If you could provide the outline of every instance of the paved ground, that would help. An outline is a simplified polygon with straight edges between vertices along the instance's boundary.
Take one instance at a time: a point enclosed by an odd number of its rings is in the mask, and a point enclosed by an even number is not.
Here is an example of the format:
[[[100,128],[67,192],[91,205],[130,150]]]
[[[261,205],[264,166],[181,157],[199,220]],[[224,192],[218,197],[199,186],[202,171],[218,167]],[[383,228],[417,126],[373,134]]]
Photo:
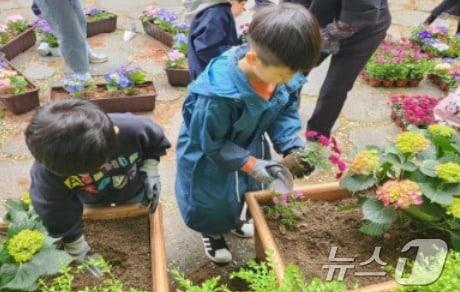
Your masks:
[[[175,144],[181,119],[181,106],[187,90],[173,88],[168,85],[162,70],[166,49],[163,45],[142,33],[138,18],[145,6],[152,5],[173,9],[178,12],[182,10],[179,0],[158,0],[154,2],[145,0],[86,0],[86,7],[97,5],[119,14],[119,28],[115,33],[92,37],[89,42],[96,51],[106,53],[110,58],[110,63],[92,66],[92,72],[97,75],[101,75],[121,65],[137,64],[151,75],[158,91],[158,102],[155,112],[146,114],[158,122],[164,127],[169,138]],[[386,99],[392,92],[423,92],[441,97],[441,92],[425,81],[416,89],[387,90],[371,88],[359,80],[351,91],[347,102],[335,129],[335,134],[348,150],[361,148],[368,144],[384,145],[398,130],[390,121]],[[186,228],[182,222],[176,206],[173,186],[175,173],[175,152],[173,148],[161,164],[161,169],[164,191],[162,198],[165,204],[165,229],[168,257],[170,265],[191,271],[195,268],[207,262],[201,248],[201,243],[197,234]],[[20,196],[28,187],[29,182],[28,173],[32,160],[24,142],[23,133],[31,114],[16,116],[7,113],[5,118],[0,121],[0,199]],[[67,72],[61,59],[39,57],[33,48],[13,60],[13,63],[41,88],[41,102],[46,103],[49,99],[49,85],[55,83]],[[427,0],[390,0],[393,17],[393,24],[390,29],[390,33],[396,36],[407,34],[410,26],[420,23],[428,15],[428,11],[439,1]],[[310,116],[323,79],[327,70],[328,63],[327,62],[312,72],[309,83],[304,87],[301,110],[304,121]],[[31,0],[0,0],[0,19],[7,15],[19,13],[31,20],[35,19],[29,8]],[[253,255],[253,242],[249,240],[243,241],[232,238],[230,245],[236,256],[235,266]],[[127,44],[122,41],[123,30],[135,21],[140,32],[134,40]],[[329,180],[331,176],[322,173],[297,183],[301,184]],[[243,22],[251,16],[249,12],[238,21]],[[447,19],[440,22],[448,23],[453,30],[454,24]]]

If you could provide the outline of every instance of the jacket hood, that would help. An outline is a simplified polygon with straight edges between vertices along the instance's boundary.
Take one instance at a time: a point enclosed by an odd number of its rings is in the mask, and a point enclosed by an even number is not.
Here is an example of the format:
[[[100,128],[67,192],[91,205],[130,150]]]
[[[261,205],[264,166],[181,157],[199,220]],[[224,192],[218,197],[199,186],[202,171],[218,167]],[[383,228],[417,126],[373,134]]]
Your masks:
[[[218,4],[227,3],[231,3],[231,1],[229,0],[182,0],[185,10],[185,20],[191,23],[197,14],[198,14],[205,9]]]

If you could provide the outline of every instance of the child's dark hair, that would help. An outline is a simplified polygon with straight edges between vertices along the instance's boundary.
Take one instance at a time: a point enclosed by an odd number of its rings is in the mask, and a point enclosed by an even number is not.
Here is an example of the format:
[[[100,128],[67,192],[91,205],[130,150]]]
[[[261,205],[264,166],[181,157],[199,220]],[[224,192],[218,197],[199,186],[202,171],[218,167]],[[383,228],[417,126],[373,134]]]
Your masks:
[[[283,65],[288,67],[294,71],[299,71],[308,72],[317,65],[320,53],[321,45],[320,27],[315,17],[301,5],[289,3],[283,3],[279,5],[270,5],[263,8],[256,12],[248,30],[249,39],[249,43],[257,53],[262,62],[266,65],[272,65],[276,66]]]
[[[34,158],[52,172],[62,176],[92,172],[96,170],[111,157],[116,146],[117,138],[112,121],[100,108],[91,102],[77,99],[69,99],[62,101],[48,104],[40,108],[35,114],[25,131],[26,143]]]

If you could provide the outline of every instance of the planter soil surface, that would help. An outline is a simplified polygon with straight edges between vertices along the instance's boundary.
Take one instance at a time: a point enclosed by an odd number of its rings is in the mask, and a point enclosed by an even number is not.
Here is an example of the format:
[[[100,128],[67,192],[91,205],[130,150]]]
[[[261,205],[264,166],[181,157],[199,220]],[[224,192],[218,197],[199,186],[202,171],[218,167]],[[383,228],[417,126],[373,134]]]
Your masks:
[[[201,285],[202,283],[211,278],[218,276],[220,277],[219,284],[224,284],[232,291],[250,291],[249,287],[247,286],[246,282],[240,279],[230,279],[230,273],[238,271],[240,268],[233,267],[233,269],[229,267],[216,265],[212,262],[208,262],[191,272],[186,273],[186,277],[192,281],[193,283]],[[169,289],[172,291],[176,291],[176,287],[173,282]]]
[[[133,287],[145,291],[151,291],[151,279],[150,234],[148,216],[142,217],[121,219],[102,221],[85,221],[84,233],[85,237],[92,249],[92,253],[97,253],[101,255],[109,262],[112,267],[112,273],[123,282],[125,288]],[[84,287],[97,285],[100,281],[91,276],[83,275],[77,275],[74,282],[75,291]]]
[[[348,287],[352,289],[355,282],[361,287],[390,280],[393,275],[389,273],[384,277],[372,277],[354,276],[355,272],[382,272],[382,266],[374,261],[370,265],[360,266],[359,264],[368,260],[373,255],[374,247],[381,246],[380,259],[395,268],[398,257],[407,257],[415,260],[415,251],[411,249],[408,253],[401,253],[402,247],[411,240],[422,238],[440,238],[433,234],[417,234],[411,231],[407,225],[392,229],[381,237],[373,237],[362,234],[359,230],[362,220],[362,215],[359,208],[341,212],[341,207],[356,203],[356,199],[348,199],[336,202],[306,201],[306,211],[305,220],[300,223],[299,229],[295,231],[287,230],[277,220],[267,220],[270,229],[274,237],[285,264],[298,264],[308,280],[314,277],[325,279],[329,269],[322,269],[323,265],[354,265],[354,269],[348,269],[344,277]],[[335,258],[354,258],[355,262],[329,262],[329,252],[335,245],[338,249]],[[338,268],[335,272],[335,280],[339,271]]]
[[[148,83],[145,85],[140,85],[134,88],[131,94],[128,95],[120,91],[114,92],[108,92],[105,86],[99,85],[88,91],[88,93],[81,98],[86,99],[93,100],[109,98],[128,98],[134,96],[155,94],[155,89],[152,83]],[[69,94],[62,88],[53,88],[52,96],[52,100],[60,100],[70,98]]]

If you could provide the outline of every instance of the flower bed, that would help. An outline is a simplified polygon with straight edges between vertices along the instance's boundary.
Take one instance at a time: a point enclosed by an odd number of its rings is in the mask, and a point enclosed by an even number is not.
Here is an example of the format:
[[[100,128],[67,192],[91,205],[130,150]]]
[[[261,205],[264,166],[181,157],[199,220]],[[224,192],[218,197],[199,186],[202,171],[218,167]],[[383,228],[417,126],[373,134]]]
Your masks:
[[[428,27],[420,26],[415,28],[411,36],[411,40],[420,45],[423,51],[428,53],[431,57],[451,57],[455,58],[460,56],[460,40],[458,36],[450,36],[446,27],[439,26],[433,27]]]
[[[6,17],[6,25],[0,23],[0,52],[4,53],[7,60],[10,60],[34,45],[36,41],[36,36],[33,29],[29,25],[21,15],[13,15]]]
[[[364,80],[370,85],[374,87],[417,87],[428,71],[432,68],[433,64],[428,59],[428,55],[421,52],[420,47],[406,38],[398,40],[390,38],[385,39],[368,62],[365,67],[362,75]]]
[[[165,9],[157,8],[152,7],[154,6],[149,6],[144,10],[143,14],[140,18],[143,24],[144,31],[149,35],[161,42],[167,46],[172,47],[174,43],[174,36],[181,33],[188,35],[189,28],[188,24],[183,21],[179,21],[177,16],[175,13]]]
[[[51,87],[51,100],[58,100],[71,97],[88,99],[100,106],[105,112],[131,112],[152,111],[155,107],[156,91],[153,82],[145,80],[146,76],[141,70],[136,67],[129,66],[119,68],[117,71],[105,76],[106,83],[102,84],[94,84],[92,79],[88,76],[83,76],[80,74],[76,74],[64,79],[64,86]]]
[[[175,36],[175,41],[173,49],[167,54],[167,60],[165,66],[165,70],[168,80],[169,84],[173,86],[187,86],[191,82],[191,78],[189,73],[187,61],[186,57],[188,48],[187,45],[187,36],[184,34],[179,34]]]
[[[273,268],[278,281],[282,283],[285,273],[285,258],[283,257],[285,250],[280,247],[279,242],[275,237],[264,214],[263,207],[269,205],[273,204],[274,195],[269,191],[263,191],[246,194],[246,199],[253,218],[256,234],[255,240],[256,248],[256,254],[258,259],[264,259],[268,255],[270,261],[274,263]],[[336,183],[331,184],[313,185],[300,188],[297,190],[307,199],[318,201],[333,201],[346,199],[350,197],[350,193],[338,187]],[[297,241],[301,233],[296,233],[295,236],[291,234],[287,231],[285,234],[291,239],[283,239],[286,241],[295,240],[296,245],[303,250],[302,254],[297,257],[301,266],[307,267],[309,262],[313,261],[319,254],[329,253],[329,248],[326,250],[321,250],[325,245],[318,246],[311,242],[310,245],[302,244],[302,241]],[[394,281],[383,281],[379,284],[362,287],[360,287],[362,292],[371,291],[390,291],[398,286]],[[305,236],[316,236],[319,235],[310,230]],[[324,214],[325,217],[317,218],[321,219],[329,216],[333,220],[332,214]],[[343,224],[343,222],[337,221],[336,224]],[[304,224],[308,225],[308,222]]]
[[[460,65],[456,64],[444,63],[440,63],[435,66],[430,72],[428,78],[437,86],[444,91],[449,91],[449,89],[453,89],[457,88],[460,81]]]
[[[117,15],[99,8],[94,7],[87,10],[86,14],[87,18],[87,38],[98,34],[105,33],[110,33],[115,31],[117,27]]]
[[[435,123],[435,120],[433,112],[434,108],[438,103],[440,99],[425,95],[408,95],[402,94],[400,95],[394,95],[390,96],[389,101],[392,110],[391,117],[398,127],[404,130],[410,125],[413,125],[419,127],[424,128],[431,124]]]
[[[31,110],[39,106],[39,89],[19,72],[8,62],[0,57],[0,98],[7,109],[15,114],[20,114]]]

